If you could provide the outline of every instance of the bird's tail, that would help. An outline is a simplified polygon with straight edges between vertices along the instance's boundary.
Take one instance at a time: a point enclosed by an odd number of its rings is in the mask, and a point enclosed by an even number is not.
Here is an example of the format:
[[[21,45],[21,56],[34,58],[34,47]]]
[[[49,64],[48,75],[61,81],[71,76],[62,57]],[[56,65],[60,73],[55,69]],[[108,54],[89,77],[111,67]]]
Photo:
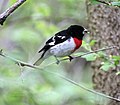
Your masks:
[[[49,50],[48,52],[47,50],[51,47],[46,45],[42,48],[42,49],[37,52],[32,60],[31,59],[31,64],[39,66],[37,65],[39,65],[47,58],[50,56]]]
[[[33,65],[36,65],[37,66],[41,64],[45,59],[46,58],[41,58],[37,59],[34,63],[33,61]]]
[[[45,60],[45,57],[42,56],[42,53],[38,53],[38,51],[32,58],[29,62],[30,64],[38,66],[39,65]]]
[[[47,58],[50,56],[49,52],[44,51],[41,53],[39,52],[38,54],[38,51],[30,62],[30,64],[38,66],[39,65]]]

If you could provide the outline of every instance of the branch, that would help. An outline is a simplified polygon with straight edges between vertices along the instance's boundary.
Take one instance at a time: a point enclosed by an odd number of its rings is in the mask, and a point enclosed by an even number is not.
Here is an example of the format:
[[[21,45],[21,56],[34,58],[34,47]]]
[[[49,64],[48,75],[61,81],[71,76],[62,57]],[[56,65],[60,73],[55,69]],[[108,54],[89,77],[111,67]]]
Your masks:
[[[109,47],[108,47],[100,49],[94,51],[88,52],[79,56],[75,57],[76,58],[80,57],[93,53],[97,53],[101,51],[110,50],[111,49],[118,48],[119,50],[118,46],[111,46]]]
[[[100,0],[96,0],[96,1],[109,6],[113,6],[120,7],[120,1],[110,1]]]
[[[77,56],[73,57],[73,59],[77,58],[90,54],[95,53],[99,53],[97,52],[108,50],[116,48],[118,48],[118,46],[111,46],[109,47],[108,47],[96,50],[85,53],[79,56]],[[61,59],[60,61],[68,60],[70,58],[63,58],[65,59]]]
[[[27,63],[14,58],[7,55],[3,53],[3,50],[1,48],[0,52],[0,56],[2,56],[14,62],[16,63],[14,64],[18,64],[19,66],[22,65],[20,66],[25,66],[33,68],[33,66],[32,65]]]
[[[15,4],[14,4],[4,12],[1,14],[0,15],[0,24],[3,25],[3,24],[9,15],[11,15],[11,13],[13,13],[17,8],[23,4],[26,0],[17,0]]]
[[[106,1],[100,0],[96,0],[96,1],[107,5],[111,5],[111,3]]]
[[[98,53],[98,52],[112,49],[116,48],[119,49],[119,47],[117,46],[111,46],[109,47],[108,47],[96,50],[85,53],[79,56],[76,56],[72,58],[74,59],[79,58],[83,56],[88,55],[94,53]],[[70,59],[68,58],[64,58],[58,61],[60,62],[65,61]],[[45,66],[44,67],[44,68],[56,63],[58,62],[53,62],[49,64]]]
[[[6,58],[11,60],[19,65],[24,66],[25,66],[39,70],[42,72],[46,72],[50,74],[54,74],[53,75],[63,79],[81,88],[87,91],[100,96],[113,100],[120,102],[120,99],[112,97],[113,96],[106,95],[102,93],[100,93],[96,91],[89,89],[81,84],[78,83],[68,78],[67,78],[64,76],[57,73],[51,72],[53,71],[44,70],[44,68],[41,68],[37,66],[32,65],[22,61],[16,59],[9,56],[5,54],[4,54],[2,50],[0,50],[0,56],[2,56]],[[82,55],[80,56],[82,56],[93,53],[101,51],[110,49],[117,48],[116,46],[111,46],[113,47],[109,47],[101,49],[86,53]]]
[[[59,74],[54,73],[57,75],[61,78],[79,87],[89,92],[103,97],[113,100],[120,102],[120,99],[116,98],[113,97],[99,92],[95,91],[84,86],[83,85],[76,82],[68,78],[66,78],[66,77]]]
[[[3,53],[3,51],[1,48],[0,52],[0,56],[2,56],[6,58],[11,60],[17,64],[23,66],[25,66],[33,68],[33,67],[33,65],[22,61],[18,60],[7,55]],[[82,54],[83,55],[73,57],[73,59],[77,58],[90,54],[94,53],[98,53],[98,52],[112,49],[117,48],[119,47],[117,46],[110,46],[112,47],[108,47],[96,50]],[[50,64],[48,64],[48,65],[43,67],[42,69],[56,63],[58,62],[54,62]],[[68,58],[64,58],[60,60],[60,62],[65,61],[70,59]],[[34,66],[34,67],[38,67],[36,66]]]

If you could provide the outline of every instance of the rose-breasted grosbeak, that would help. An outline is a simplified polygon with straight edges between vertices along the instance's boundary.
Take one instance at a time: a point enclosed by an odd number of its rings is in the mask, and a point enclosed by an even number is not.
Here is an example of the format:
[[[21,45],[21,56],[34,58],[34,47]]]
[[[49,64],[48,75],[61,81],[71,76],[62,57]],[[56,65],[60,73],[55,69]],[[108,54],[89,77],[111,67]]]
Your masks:
[[[40,49],[38,53],[41,53],[41,56],[37,59],[38,60],[34,62],[33,65],[37,65],[41,64],[43,60],[51,56],[55,56],[56,59],[59,64],[59,62],[57,58],[58,57],[70,56],[69,57],[71,61],[72,57],[70,55],[75,51],[81,46],[83,37],[85,34],[86,32],[87,34],[87,29],[83,28],[82,26],[76,25],[70,25],[72,26],[68,27],[68,29],[61,31],[57,33],[47,41],[46,42],[43,48],[41,50]]]

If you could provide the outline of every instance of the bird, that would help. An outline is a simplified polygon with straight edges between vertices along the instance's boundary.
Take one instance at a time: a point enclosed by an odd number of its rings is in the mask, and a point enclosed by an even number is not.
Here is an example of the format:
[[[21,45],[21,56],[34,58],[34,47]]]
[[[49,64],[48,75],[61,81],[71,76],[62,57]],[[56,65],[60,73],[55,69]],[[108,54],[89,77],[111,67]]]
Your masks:
[[[60,60],[59,62],[58,57],[63,57],[68,56],[70,61],[74,58],[70,55],[74,52],[82,45],[83,36],[87,33],[88,33],[88,30],[82,26],[78,25],[72,25],[68,27],[68,28],[61,31],[57,33],[46,41],[44,46],[36,53],[40,54],[41,53],[40,57],[38,57],[36,61],[33,62],[33,66],[34,65],[38,66],[39,65],[46,59],[51,56],[54,56],[55,57],[57,61],[56,63],[59,64]]]

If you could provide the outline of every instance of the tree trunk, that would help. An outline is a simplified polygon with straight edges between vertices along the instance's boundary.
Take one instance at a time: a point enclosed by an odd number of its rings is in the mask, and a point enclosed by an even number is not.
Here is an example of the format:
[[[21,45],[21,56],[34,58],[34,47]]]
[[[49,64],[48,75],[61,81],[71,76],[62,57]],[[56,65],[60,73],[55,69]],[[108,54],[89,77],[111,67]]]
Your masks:
[[[97,49],[102,48],[106,46],[111,46],[115,45],[120,47],[120,8],[111,6],[108,6],[103,4],[93,5],[88,2],[87,3],[88,9],[87,7],[88,15],[89,25],[89,29],[91,32],[91,39],[93,39],[97,41],[97,42],[93,48],[94,50]],[[96,90],[106,94],[120,99],[120,75],[116,75],[116,72],[120,70],[120,67],[118,67],[111,69],[110,70],[105,72],[105,71],[100,70],[101,64],[100,58],[99,60],[97,60],[91,64],[93,69],[93,84],[95,84],[94,89],[96,89]],[[120,55],[120,50],[116,49],[111,49],[113,50],[105,51],[105,53],[107,53],[109,55]],[[118,102],[110,100],[107,104],[108,105],[120,105],[120,102]]]

